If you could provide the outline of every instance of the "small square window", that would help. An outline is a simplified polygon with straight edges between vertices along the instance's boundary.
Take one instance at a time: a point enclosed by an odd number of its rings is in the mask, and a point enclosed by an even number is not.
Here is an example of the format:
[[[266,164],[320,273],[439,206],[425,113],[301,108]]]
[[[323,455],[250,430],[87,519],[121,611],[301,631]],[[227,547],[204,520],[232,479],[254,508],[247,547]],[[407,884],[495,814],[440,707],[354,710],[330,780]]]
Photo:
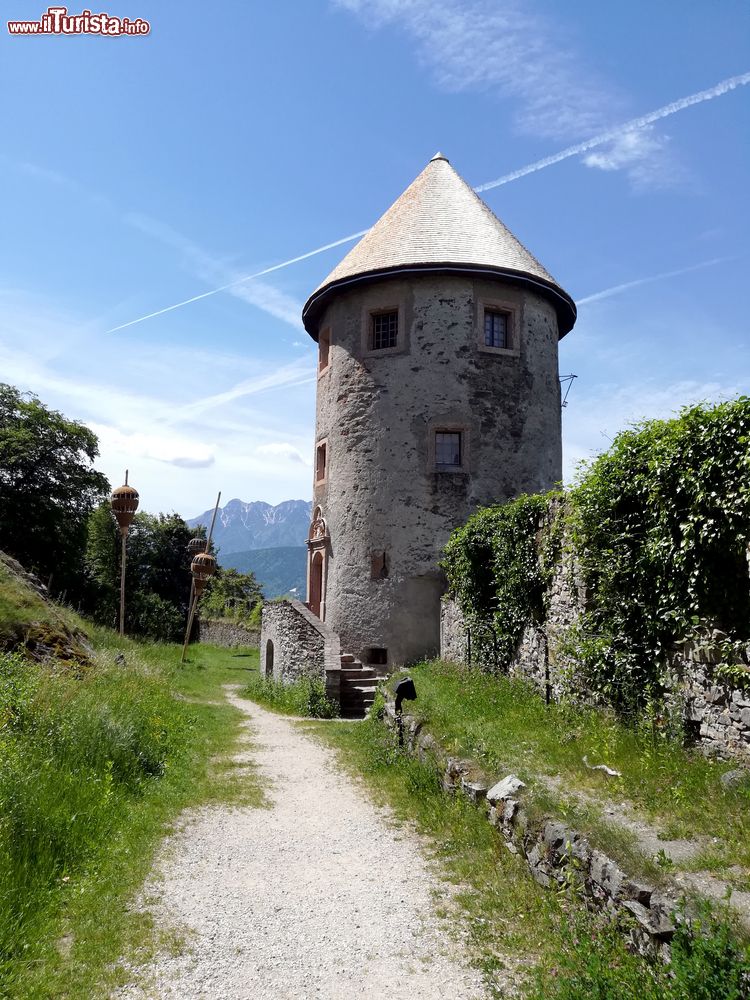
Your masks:
[[[319,363],[318,370],[320,374],[328,367],[330,350],[330,330],[326,329],[319,334]]]
[[[452,432],[437,431],[435,435],[435,463],[437,468],[460,468],[462,464],[462,432]]]
[[[378,665],[387,665],[388,661],[388,652],[386,648],[370,647],[364,651],[364,661],[369,665],[375,666]]]
[[[316,481],[320,482],[325,479],[326,473],[327,445],[324,443],[318,446],[316,452]]]
[[[509,347],[509,313],[487,309],[484,314],[484,342],[486,347],[506,349]]]
[[[379,312],[371,315],[371,327],[370,350],[376,350],[392,349],[397,346],[398,338],[398,310]]]

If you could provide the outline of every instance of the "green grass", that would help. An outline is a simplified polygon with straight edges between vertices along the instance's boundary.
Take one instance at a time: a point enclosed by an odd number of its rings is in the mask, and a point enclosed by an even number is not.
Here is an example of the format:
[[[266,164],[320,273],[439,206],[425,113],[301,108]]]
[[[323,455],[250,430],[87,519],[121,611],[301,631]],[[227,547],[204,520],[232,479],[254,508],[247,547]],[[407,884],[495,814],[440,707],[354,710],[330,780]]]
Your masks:
[[[629,953],[621,929],[584,911],[573,887],[557,893],[542,889],[533,881],[524,862],[510,854],[481,811],[461,796],[447,796],[442,790],[436,769],[411,757],[398,748],[394,735],[374,717],[361,723],[305,723],[305,730],[337,749],[341,765],[364,780],[377,803],[389,805],[398,821],[412,825],[425,837],[440,874],[458,887],[445,914],[451,919],[472,960],[481,968],[490,996],[500,998],[508,981],[521,986],[530,1000],[743,1000],[742,975],[750,973],[750,954],[743,953],[729,934],[726,924],[705,915],[706,938],[695,943],[686,935],[678,936],[673,966],[668,970],[658,962],[650,962]]]
[[[255,701],[278,713],[297,716],[316,718],[332,718],[339,714],[338,706],[327,697],[323,680],[304,678],[288,684],[256,675],[252,677],[241,692],[243,696]]]
[[[243,684],[257,667],[257,651],[237,651],[201,646],[191,647],[187,664],[179,666],[180,646],[131,642],[103,629],[91,629],[97,663],[80,678],[6,655],[0,656],[0,996],[10,999],[105,997],[113,985],[127,977],[117,959],[144,957],[159,939],[147,913],[137,912],[132,903],[150,868],[157,845],[183,809],[217,801],[263,805],[263,792],[257,778],[223,760],[236,743],[242,715],[223,701],[222,683]],[[121,651],[125,664],[114,659]]]
[[[595,800],[630,800],[640,813],[670,838],[714,837],[712,855],[723,857],[725,866],[735,864],[750,868],[750,780],[735,788],[724,788],[719,776],[733,765],[688,750],[667,735],[665,721],[657,717],[634,731],[604,712],[561,704],[545,705],[539,695],[522,682],[438,662],[417,665],[411,671],[419,697],[408,709],[426,720],[429,729],[449,751],[474,759],[492,776],[513,772],[533,786],[538,774],[559,778],[561,789],[580,790]],[[573,821],[578,816],[607,841],[612,838],[612,827],[604,823],[595,806],[584,807],[561,793],[556,804]],[[609,778],[584,766],[583,756],[592,764],[605,763],[622,774],[622,778]],[[537,796],[544,802],[551,802],[551,795],[537,784]]]

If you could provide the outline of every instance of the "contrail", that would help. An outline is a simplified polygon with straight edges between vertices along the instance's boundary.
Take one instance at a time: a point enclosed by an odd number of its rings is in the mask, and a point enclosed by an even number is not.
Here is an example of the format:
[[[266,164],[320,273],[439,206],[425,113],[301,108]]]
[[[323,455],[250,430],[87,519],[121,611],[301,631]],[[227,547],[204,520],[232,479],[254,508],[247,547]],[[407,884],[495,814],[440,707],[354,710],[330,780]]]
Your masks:
[[[473,189],[479,193],[508,183],[606,143],[624,133],[642,128],[658,120],[669,116],[696,104],[711,100],[750,82],[750,73],[745,73],[720,82],[713,87],[682,98],[658,109],[608,130],[590,139],[565,149],[489,182],[477,186]],[[107,330],[106,333],[113,333],[214,295],[248,281],[265,275],[316,255],[365,235],[369,230],[365,229],[260,271]],[[579,301],[587,302],[590,298]]]
[[[579,306],[604,299],[635,287],[665,279],[682,275],[726,262],[735,258],[732,257],[720,257],[701,262],[687,267],[634,280],[626,283],[620,284],[577,300],[575,305]]]
[[[596,136],[558,152],[489,182],[479,185],[473,189],[477,192],[483,192],[505,184],[602,145],[624,133],[642,128],[656,121],[674,114],[696,104],[711,100],[739,87],[750,83],[750,72],[723,80],[713,87],[680,99],[651,112],[610,129]]]
[[[251,280],[260,277],[298,262],[363,236],[369,230],[363,230],[277,264],[271,266],[253,274],[242,277],[212,290],[205,292],[138,318],[105,331],[105,333],[113,333],[187,305],[214,295]]]

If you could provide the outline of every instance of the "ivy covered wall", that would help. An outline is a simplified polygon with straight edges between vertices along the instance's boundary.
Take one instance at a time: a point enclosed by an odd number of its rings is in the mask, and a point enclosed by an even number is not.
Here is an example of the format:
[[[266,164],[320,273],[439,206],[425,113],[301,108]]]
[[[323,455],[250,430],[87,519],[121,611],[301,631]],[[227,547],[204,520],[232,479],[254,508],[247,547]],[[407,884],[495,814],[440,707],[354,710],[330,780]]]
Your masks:
[[[711,671],[735,688],[749,687],[748,644],[750,637],[750,590],[748,576],[748,545],[750,541],[750,399],[743,397],[714,407],[692,406],[670,421],[648,421],[618,435],[611,448],[582,471],[575,486],[567,492],[521,497],[503,506],[481,509],[451,537],[443,559],[451,597],[458,604],[465,627],[468,656],[486,669],[522,672],[545,684],[550,695],[577,690],[628,714],[674,689],[674,649],[687,642],[712,646]]]

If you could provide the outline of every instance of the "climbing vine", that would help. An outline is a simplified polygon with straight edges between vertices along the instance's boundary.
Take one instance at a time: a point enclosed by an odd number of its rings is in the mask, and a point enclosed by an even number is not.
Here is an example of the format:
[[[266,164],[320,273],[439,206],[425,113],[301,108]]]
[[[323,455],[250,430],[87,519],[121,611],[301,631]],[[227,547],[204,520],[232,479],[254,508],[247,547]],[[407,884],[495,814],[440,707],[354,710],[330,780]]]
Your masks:
[[[459,603],[475,649],[475,658],[498,669],[506,669],[512,660],[524,629],[530,621],[544,621],[544,596],[550,569],[540,557],[540,543],[552,494],[546,495],[524,495],[504,505],[481,509],[474,514],[465,525],[454,532],[446,547],[442,565],[446,572],[450,591]]]
[[[502,666],[511,663],[525,625],[545,621],[544,595],[554,559],[559,557],[561,533],[572,548],[587,591],[586,612],[568,637],[568,647],[587,686],[624,711],[637,708],[644,698],[657,696],[667,650],[680,639],[717,629],[734,644],[750,638],[750,595],[747,551],[750,540],[750,398],[743,397],[714,407],[696,406],[685,409],[675,419],[644,422],[618,435],[610,449],[584,470],[563,504],[549,495],[523,497],[503,506],[481,510],[451,537],[444,560],[449,586],[469,624],[491,625],[500,640]]]

